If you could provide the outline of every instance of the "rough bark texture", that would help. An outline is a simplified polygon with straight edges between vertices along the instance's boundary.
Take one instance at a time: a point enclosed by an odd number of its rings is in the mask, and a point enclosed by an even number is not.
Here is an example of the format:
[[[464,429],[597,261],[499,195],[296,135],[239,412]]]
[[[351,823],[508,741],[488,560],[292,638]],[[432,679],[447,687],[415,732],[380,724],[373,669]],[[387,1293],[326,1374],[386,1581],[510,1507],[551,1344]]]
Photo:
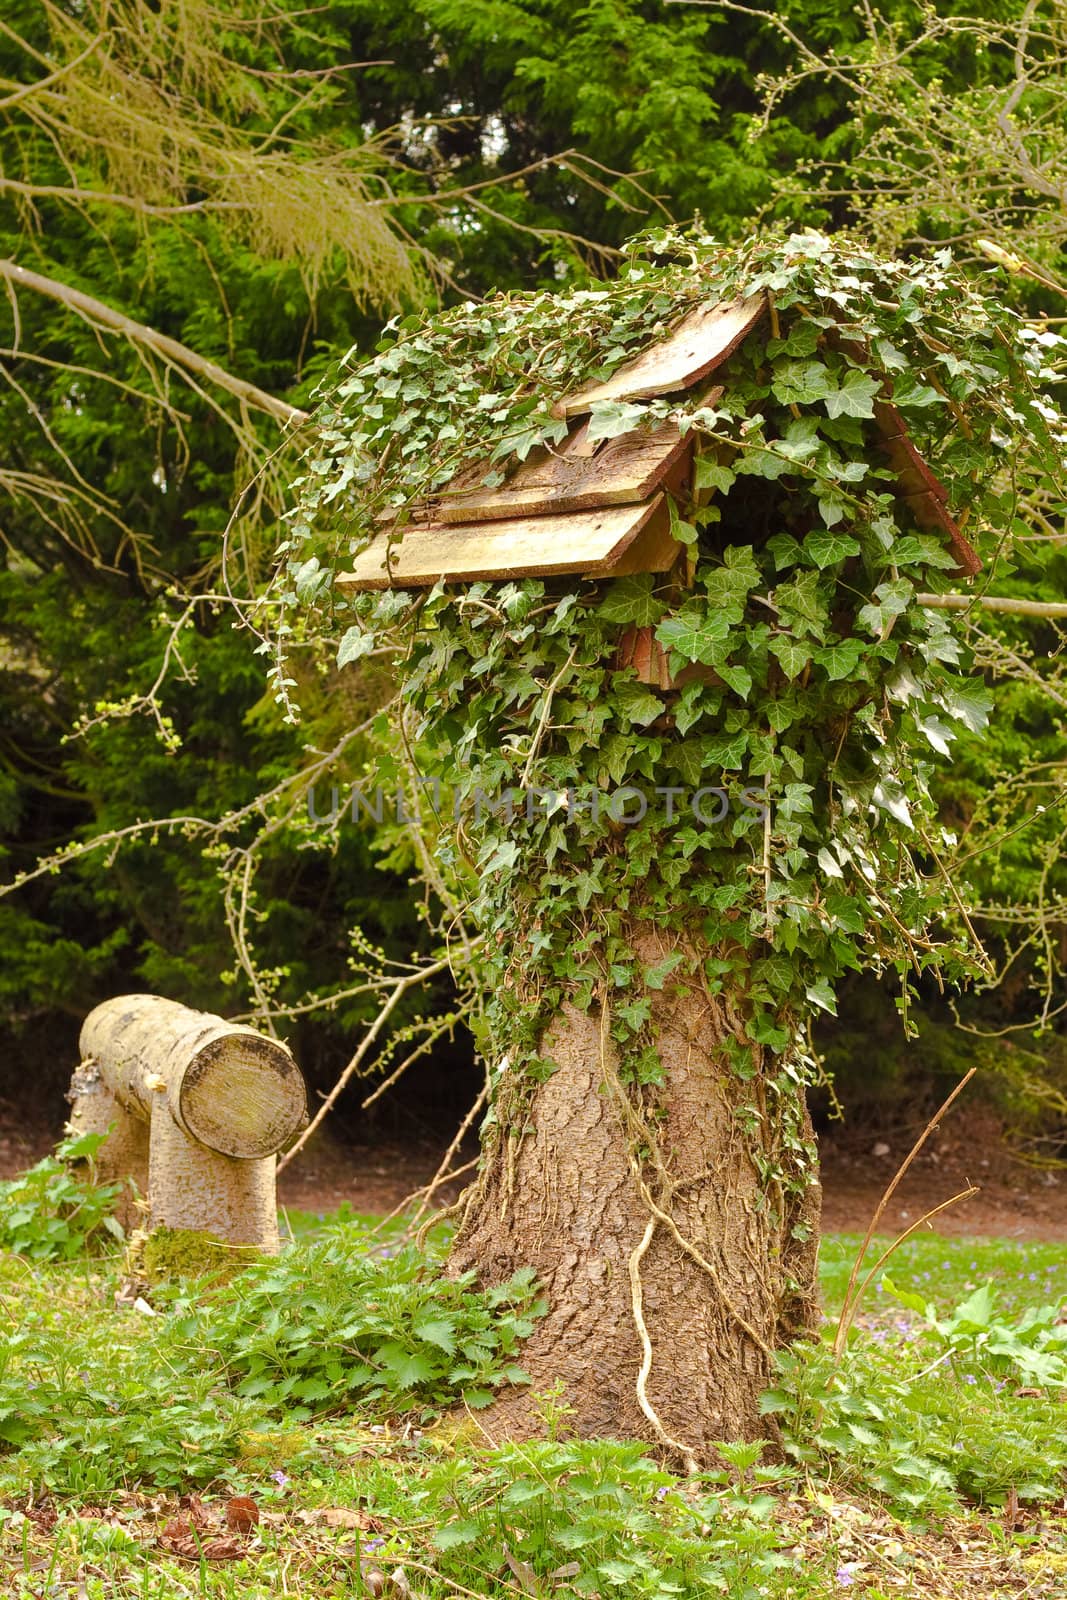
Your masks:
[[[656,995],[653,1018],[667,1082],[641,1099],[620,1084],[602,1015],[565,1008],[541,1048],[556,1070],[535,1088],[526,1119],[491,1143],[474,1201],[456,1238],[451,1262],[457,1270],[474,1267],[486,1282],[499,1282],[524,1264],[536,1268],[551,1307],[522,1353],[534,1393],[562,1380],[577,1433],[675,1441],[692,1463],[713,1460],[715,1441],[762,1437],[770,1431],[757,1403],[771,1379],[771,1351],[814,1323],[819,1188],[813,1171],[790,1145],[811,1135],[801,1088],[788,1081],[791,1106],[766,1103],[782,1092],[765,1074],[761,1051],[752,1052],[756,1075],[744,1079],[725,1061],[723,1043],[741,1027],[730,1006],[695,987]],[[535,1404],[526,1392],[512,1391],[481,1417],[490,1434],[520,1436],[540,1430]],[[653,1421],[639,1403],[638,1381],[646,1351],[634,1316],[634,1284],[639,1287],[652,1358],[646,1388]],[[672,1217],[680,1235],[706,1262],[700,1266],[661,1218],[638,1260],[651,1217],[649,1199]],[[639,1156],[642,1118],[654,1130],[662,1161]]]
[[[251,1245],[273,1253],[279,1246],[275,1197],[276,1154],[294,1135],[306,1115],[306,1094],[300,1071],[284,1046],[249,1029],[153,996],[133,995],[106,1002],[89,1015],[81,1033],[82,1062],[72,1084],[71,1130],[102,1132],[115,1124],[98,1155],[98,1169],[104,1178],[131,1177],[148,1200],[148,1226],[208,1232],[234,1245]],[[129,1204],[122,1219],[127,1226],[142,1220]]]
[[[143,1205],[148,1194],[149,1130],[147,1122],[133,1115],[122,1107],[104,1081],[96,1063],[82,1065],[75,1073],[68,1094],[72,1107],[67,1130],[72,1134],[96,1133],[107,1136],[95,1157],[95,1174],[101,1183],[121,1182],[124,1186],[114,1213],[127,1232],[144,1221]]]
[[[151,1226],[209,1233],[233,1245],[248,1244],[270,1254],[279,1250],[274,1156],[253,1160],[238,1160],[217,1154],[189,1140],[173,1121],[166,1106],[160,1101],[153,1108],[150,1148],[149,1183]]]

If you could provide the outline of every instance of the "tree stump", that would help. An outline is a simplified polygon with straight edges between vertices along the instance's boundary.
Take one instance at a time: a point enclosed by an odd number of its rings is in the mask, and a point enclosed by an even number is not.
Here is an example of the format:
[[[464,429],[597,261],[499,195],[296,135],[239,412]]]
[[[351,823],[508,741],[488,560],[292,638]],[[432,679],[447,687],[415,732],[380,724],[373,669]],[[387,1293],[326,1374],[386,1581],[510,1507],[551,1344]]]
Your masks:
[[[285,1046],[251,1028],[152,995],[130,995],[107,1001],[90,1013],[80,1033],[81,1062],[71,1085],[71,1131],[111,1131],[98,1156],[98,1169],[106,1180],[129,1176],[147,1197],[150,1226],[209,1233],[225,1241],[275,1253],[279,1246],[275,1190],[275,1159],[306,1119],[306,1090],[300,1070]]]

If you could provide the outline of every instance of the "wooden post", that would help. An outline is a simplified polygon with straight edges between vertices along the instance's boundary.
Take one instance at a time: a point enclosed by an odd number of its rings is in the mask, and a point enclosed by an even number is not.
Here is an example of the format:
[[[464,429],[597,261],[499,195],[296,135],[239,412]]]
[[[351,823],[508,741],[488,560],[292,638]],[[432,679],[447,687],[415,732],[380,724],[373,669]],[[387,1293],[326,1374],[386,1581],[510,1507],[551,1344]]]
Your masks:
[[[274,1252],[279,1248],[275,1199],[275,1159],[306,1119],[306,1091],[300,1071],[286,1047],[248,1027],[151,995],[130,995],[104,1002],[87,1017],[81,1035],[82,1062],[72,1082],[72,1130],[103,1131],[111,1122],[116,1126],[97,1157],[103,1177],[131,1176],[147,1194],[150,1226],[208,1232],[226,1241]]]

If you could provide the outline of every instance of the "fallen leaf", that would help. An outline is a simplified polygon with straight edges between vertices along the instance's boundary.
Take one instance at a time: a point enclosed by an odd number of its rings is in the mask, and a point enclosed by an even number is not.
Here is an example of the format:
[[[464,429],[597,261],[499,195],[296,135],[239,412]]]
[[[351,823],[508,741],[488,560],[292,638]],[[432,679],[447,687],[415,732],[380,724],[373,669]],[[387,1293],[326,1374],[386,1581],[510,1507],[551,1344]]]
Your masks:
[[[226,1502],[225,1515],[227,1527],[234,1532],[248,1533],[258,1524],[260,1519],[258,1506],[252,1497],[240,1496],[231,1498]]]
[[[366,1529],[369,1520],[365,1514],[353,1509],[344,1507],[322,1508],[317,1519],[329,1527],[347,1529]]]
[[[504,1550],[507,1565],[526,1593],[534,1595],[538,1592],[538,1585],[535,1571],[529,1563],[514,1556],[505,1545]]]

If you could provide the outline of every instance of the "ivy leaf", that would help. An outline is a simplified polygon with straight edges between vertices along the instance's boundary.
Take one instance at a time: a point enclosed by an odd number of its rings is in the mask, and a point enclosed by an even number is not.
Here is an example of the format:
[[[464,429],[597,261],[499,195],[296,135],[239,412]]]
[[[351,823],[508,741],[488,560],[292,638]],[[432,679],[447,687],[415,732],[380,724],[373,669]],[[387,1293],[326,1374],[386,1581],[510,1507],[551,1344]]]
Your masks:
[[[683,958],[681,953],[676,952],[669,955],[659,962],[644,969],[643,978],[645,988],[658,991],[663,989],[666,980],[674,969],[679,965]]]
[[[774,397],[783,404],[809,404],[822,400],[829,400],[836,388],[832,376],[824,364],[817,360],[794,360],[781,363],[776,366],[771,386]]]
[[[696,489],[711,489],[725,494],[732,486],[737,476],[733,470],[719,462],[709,455],[698,456],[695,464],[694,485]]]
[[[917,720],[917,726],[937,752],[947,757],[951,757],[950,742],[957,737],[956,731],[933,715]]]
[[[852,638],[814,651],[814,660],[823,667],[831,680],[837,681],[850,677],[855,670],[864,649],[862,641]]]
[[[745,730],[734,734],[709,739],[704,745],[704,767],[719,767],[729,770],[740,769],[748,746],[748,735]]]
[[[739,666],[730,666],[720,663],[716,669],[718,676],[743,699],[747,699],[749,693],[752,687],[753,680],[751,674],[746,668]]]
[[[665,619],[657,628],[656,637],[663,646],[675,652],[687,661],[713,665],[722,653],[721,646],[730,633],[730,619],[721,611],[706,613],[701,609],[685,607],[677,616]]]
[[[697,528],[691,523],[681,518],[676,505],[672,497],[669,501],[670,525],[671,535],[686,546],[691,548],[696,546],[699,541],[699,533]]]
[[[947,715],[963,723],[971,732],[980,733],[986,728],[993,705],[993,699],[984,686],[978,683],[955,684],[947,688],[940,697],[940,702]]]
[[[875,805],[886,811],[909,829],[914,827],[907,799],[901,786],[892,780],[887,780],[876,785],[872,793],[872,799]]]
[[[777,1053],[781,1053],[786,1050],[790,1042],[790,1035],[788,1030],[777,1025],[767,1013],[761,1010],[757,1010],[746,1025],[746,1034],[749,1039],[768,1048]]]
[[[708,707],[705,701],[706,685],[697,680],[686,684],[675,707],[675,725],[678,731],[683,737],[700,719]]]
[[[794,629],[799,622],[809,625],[800,631],[814,632],[818,637],[823,637],[826,614],[818,588],[818,573],[808,570],[791,582],[777,586],[772,597],[781,612],[789,619],[788,614],[792,614]]]
[[[822,532],[817,531],[807,535],[803,547],[805,552],[821,570],[860,553],[861,547],[858,541],[853,537],[844,533]]]
[[[932,536],[919,536],[908,534],[894,540],[892,549],[893,561],[896,566],[913,565],[929,566],[944,570],[953,569],[957,564],[957,557]]]
[[[801,552],[801,547],[797,540],[790,534],[780,533],[773,536],[767,541],[766,548],[773,558],[777,570],[796,564]]]
[[[875,343],[875,349],[886,371],[906,371],[908,367],[908,360],[887,338],[876,338]]]
[[[765,983],[770,989],[787,993],[791,987],[795,976],[794,963],[782,953],[776,953],[757,961],[753,966],[752,975],[755,982]]]
[[[922,408],[944,404],[944,398],[937,390],[928,385],[921,383],[913,373],[907,372],[903,377],[895,381],[893,393],[894,404],[908,408]]]
[[[843,878],[842,868],[834,855],[825,846],[818,850],[817,859],[821,869],[833,878]]]
[[[517,842],[511,839],[500,841],[492,851],[488,859],[480,864],[481,871],[485,876],[499,870],[508,871],[514,866],[519,854],[519,848]]]
[[[807,647],[789,635],[781,634],[774,637],[770,642],[769,649],[778,659],[786,676],[792,681],[797,677],[811,659],[811,652]]]
[[[837,1003],[833,989],[827,980],[819,979],[805,990],[806,997],[814,1005],[834,1016],[837,1016]]]
[[[593,403],[586,437],[589,442],[612,438],[635,429],[647,421],[647,411],[644,406],[622,401],[601,401]]]
[[[647,1023],[651,1014],[651,1002],[646,998],[616,1008],[615,1015],[632,1032],[636,1033]]]
[[[616,579],[611,583],[597,611],[597,615],[609,622],[642,626],[649,626],[663,616],[666,605],[654,595],[655,577],[651,574],[640,574]]]
[[[358,624],[349,628],[343,636],[338,649],[337,664],[339,669],[364,657],[374,648],[376,641],[375,635]]]
[[[814,321],[806,317],[801,317],[793,325],[786,337],[768,341],[766,348],[768,357],[773,360],[782,354],[794,357],[810,356],[815,353],[820,335],[820,329]]]
[[[881,384],[879,380],[854,368],[849,368],[839,389],[824,398],[828,416],[832,418],[845,417],[866,418],[874,416],[874,397],[880,392]]]
[[[906,611],[914,591],[913,585],[906,579],[897,579],[880,584],[875,591],[875,600],[862,607],[857,617],[858,625],[868,628],[876,637],[882,633],[888,621]]]
[[[733,580],[747,592],[752,586],[760,581],[761,574],[751,546],[747,544],[728,546],[723,552],[724,567],[733,575]]]
[[[664,710],[663,702],[637,679],[625,679],[617,683],[613,693],[614,703],[627,721],[638,726],[646,726],[655,720]]]
[[[669,766],[678,773],[683,782],[691,787],[699,784],[704,765],[705,751],[704,741],[697,739],[689,739],[667,747],[666,755]]]

